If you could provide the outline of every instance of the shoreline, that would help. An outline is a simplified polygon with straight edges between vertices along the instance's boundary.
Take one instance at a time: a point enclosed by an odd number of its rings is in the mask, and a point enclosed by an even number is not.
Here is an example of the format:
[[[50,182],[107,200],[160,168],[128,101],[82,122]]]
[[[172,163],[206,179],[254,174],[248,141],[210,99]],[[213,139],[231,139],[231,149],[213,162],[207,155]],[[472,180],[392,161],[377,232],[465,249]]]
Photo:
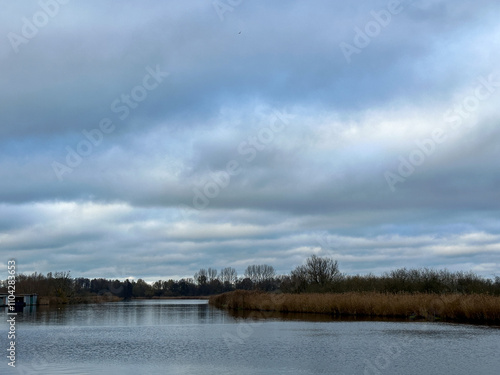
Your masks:
[[[209,300],[210,296],[175,296],[171,297],[161,296],[159,297],[157,296],[149,298],[150,297],[135,297],[130,300]]]
[[[288,314],[320,314],[337,318],[397,319],[411,321],[429,321],[467,324],[500,325],[500,296],[483,295],[479,294],[467,295],[452,294],[448,295],[418,294],[387,294],[371,292],[327,293],[281,294],[239,290],[210,297],[209,304],[220,309],[235,311],[253,311]]]
[[[63,305],[84,304],[97,303],[120,302],[126,299],[117,296],[111,295],[96,295],[94,296],[89,296],[69,297],[65,298],[57,297],[43,296],[39,297],[37,302],[37,306],[52,306]],[[160,297],[135,297],[128,299],[132,301],[137,300],[209,300],[210,296],[182,296],[168,297],[162,296]]]
[[[63,305],[86,304],[96,303],[117,302],[121,301],[124,299],[119,297],[111,295],[97,295],[93,296],[88,296],[68,297],[64,298],[60,297],[48,296],[44,296],[38,297],[37,306],[52,306]]]

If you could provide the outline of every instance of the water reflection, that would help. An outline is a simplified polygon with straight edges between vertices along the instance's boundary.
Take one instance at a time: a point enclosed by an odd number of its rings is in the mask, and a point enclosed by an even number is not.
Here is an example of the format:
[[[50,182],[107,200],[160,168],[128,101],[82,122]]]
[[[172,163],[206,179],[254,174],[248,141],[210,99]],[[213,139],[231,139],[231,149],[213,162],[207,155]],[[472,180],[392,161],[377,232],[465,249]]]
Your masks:
[[[220,311],[209,306],[207,300],[135,300],[124,302],[113,302],[100,304],[47,306],[41,306],[28,312],[25,306],[25,312],[19,316],[19,320],[26,323],[53,325],[69,325],[92,326],[112,325],[129,326],[136,326],[174,324],[203,324],[213,321],[215,317],[221,317]]]
[[[258,319],[271,319],[287,321],[296,321],[319,322],[336,322],[375,321],[398,322],[408,322],[413,320],[387,317],[375,317],[335,316],[327,314],[307,313],[282,312],[268,311],[255,311],[233,310],[228,312],[229,315],[235,318],[260,320]]]
[[[205,300],[139,300],[129,302],[53,307],[40,306],[35,311],[19,314],[17,328],[18,370],[30,374],[170,374],[242,374],[360,374],[366,373],[403,374],[442,373],[467,374],[474,373],[496,374],[500,363],[497,357],[500,347],[499,331],[491,328],[422,322],[340,320],[327,315],[262,313],[256,312],[227,312],[210,307]],[[0,329],[6,330],[6,319],[1,318]],[[6,374],[15,374],[7,369]]]
[[[444,324],[459,325],[461,326],[468,325],[481,327],[482,326],[499,330],[500,326],[491,325],[480,323],[473,323],[467,324],[450,322],[435,320],[427,320],[423,318],[417,319],[407,318],[367,316],[356,316],[346,315],[342,316],[326,314],[310,313],[279,312],[273,311],[259,311],[237,310],[231,310],[226,313],[236,319],[262,320],[263,319],[267,320],[271,319],[285,321],[325,322],[405,322],[409,323],[412,322],[423,323],[430,322]]]
[[[20,307],[16,307],[15,313],[25,314],[35,314],[37,311],[37,306],[35,305],[28,305],[26,306]],[[2,308],[3,312],[6,314],[9,312],[9,308],[6,306]]]

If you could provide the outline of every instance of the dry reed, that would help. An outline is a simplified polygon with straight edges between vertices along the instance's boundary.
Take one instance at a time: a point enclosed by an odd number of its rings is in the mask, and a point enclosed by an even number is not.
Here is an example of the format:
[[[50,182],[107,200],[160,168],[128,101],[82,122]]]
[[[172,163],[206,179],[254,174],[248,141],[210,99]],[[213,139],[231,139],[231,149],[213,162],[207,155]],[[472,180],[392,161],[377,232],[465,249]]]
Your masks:
[[[385,317],[436,320],[491,324],[500,323],[500,296],[477,294],[468,295],[456,294],[439,295],[435,294],[387,294],[371,292],[367,293],[319,294],[315,293],[305,294],[277,294],[251,291],[253,292],[239,290],[210,297],[209,303],[220,308],[236,310],[252,310],[285,312],[330,314],[336,316]]]

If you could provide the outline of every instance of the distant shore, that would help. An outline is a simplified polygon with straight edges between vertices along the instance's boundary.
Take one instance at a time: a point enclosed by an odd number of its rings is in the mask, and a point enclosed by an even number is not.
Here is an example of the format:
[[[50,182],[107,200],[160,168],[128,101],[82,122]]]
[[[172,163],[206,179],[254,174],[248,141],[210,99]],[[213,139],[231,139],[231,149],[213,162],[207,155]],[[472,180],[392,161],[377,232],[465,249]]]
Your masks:
[[[155,296],[150,298],[148,297],[142,297],[132,298],[132,300],[142,300],[146,299],[159,300],[157,299],[164,300],[209,300],[210,296],[176,296],[172,297],[162,296]]]
[[[104,295],[89,296],[67,297],[68,298],[40,296],[38,299],[38,305],[53,305],[76,304],[103,303],[112,302],[117,302],[124,301],[124,299],[120,297],[113,295],[109,295]],[[156,296],[152,297],[135,297],[129,300],[194,300],[208,300],[210,296],[183,296],[167,297],[163,296],[159,297]]]
[[[281,294],[239,290],[210,297],[209,304],[222,309],[233,310],[265,311],[287,313],[304,313],[327,314],[337,317],[398,318],[403,319],[498,325],[500,321],[500,296],[494,296],[483,294],[470,294],[466,295],[458,294],[388,294],[371,292],[367,293],[358,293],[354,292],[338,294],[328,293]]]
[[[54,305],[77,304],[104,303],[111,302],[118,302],[123,300],[122,298],[112,295],[96,295],[94,296],[89,296],[67,297],[41,296],[38,297],[38,301],[37,305],[45,306],[48,305]]]

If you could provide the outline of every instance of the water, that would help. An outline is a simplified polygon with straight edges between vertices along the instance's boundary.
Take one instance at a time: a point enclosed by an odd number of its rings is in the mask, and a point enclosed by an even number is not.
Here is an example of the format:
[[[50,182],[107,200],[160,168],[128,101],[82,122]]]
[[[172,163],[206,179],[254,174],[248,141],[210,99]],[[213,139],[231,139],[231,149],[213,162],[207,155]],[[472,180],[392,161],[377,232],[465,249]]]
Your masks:
[[[325,316],[301,315],[283,315],[255,313],[245,317],[236,316],[211,307],[203,300],[142,300],[138,301],[103,304],[67,306],[61,309],[43,308],[18,315],[16,327],[16,370],[7,366],[8,360],[3,355],[0,364],[0,374],[177,374],[218,374],[399,374],[499,374],[500,330],[490,327],[421,322],[355,321],[337,321]],[[1,313],[0,340],[7,350],[7,314]]]

